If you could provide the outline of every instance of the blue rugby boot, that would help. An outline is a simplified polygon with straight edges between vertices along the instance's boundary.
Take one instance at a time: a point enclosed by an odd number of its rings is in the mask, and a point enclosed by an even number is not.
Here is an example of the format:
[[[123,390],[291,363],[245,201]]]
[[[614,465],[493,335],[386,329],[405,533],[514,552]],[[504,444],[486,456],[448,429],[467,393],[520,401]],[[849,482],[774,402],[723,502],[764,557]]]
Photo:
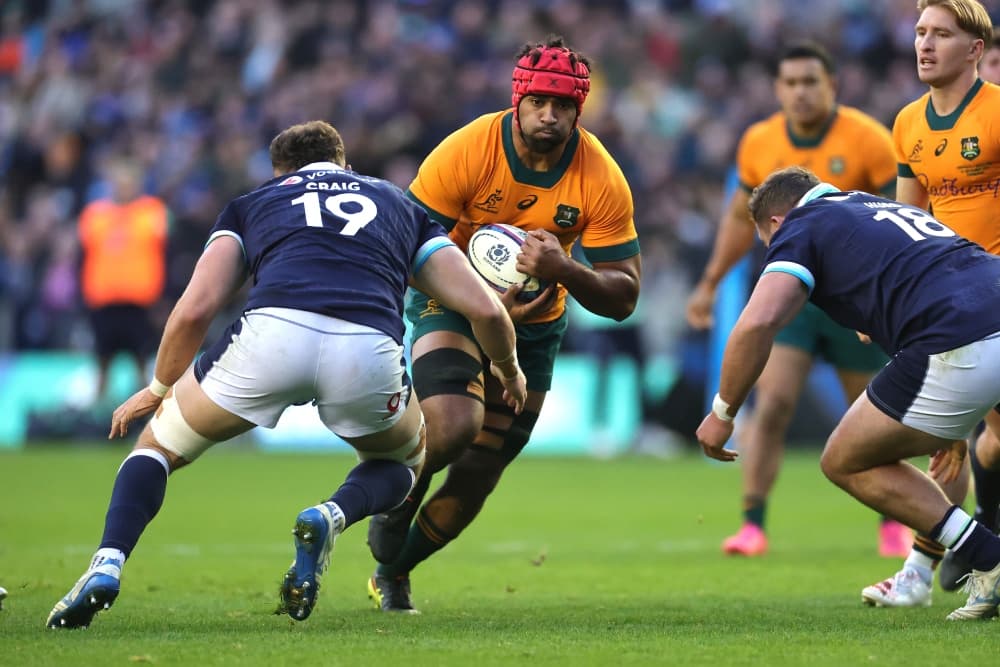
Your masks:
[[[281,602],[276,613],[282,614],[286,613],[294,620],[306,620],[317,602],[321,579],[328,566],[335,539],[345,528],[345,516],[335,503],[327,502],[303,510],[297,517],[294,529],[296,555],[280,587]]]
[[[48,628],[85,628],[89,626],[96,613],[111,607],[119,593],[122,561],[118,559],[101,556],[95,556],[90,566],[73,587],[53,608],[46,622]]]

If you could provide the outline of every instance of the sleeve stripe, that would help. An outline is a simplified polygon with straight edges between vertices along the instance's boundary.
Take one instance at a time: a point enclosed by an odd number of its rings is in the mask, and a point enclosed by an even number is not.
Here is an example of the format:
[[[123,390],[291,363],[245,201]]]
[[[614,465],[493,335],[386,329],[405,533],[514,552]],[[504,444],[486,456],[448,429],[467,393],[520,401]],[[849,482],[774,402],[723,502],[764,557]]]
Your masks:
[[[897,175],[901,177],[910,178],[915,178],[915,175],[911,167],[908,163],[897,163]]]
[[[245,263],[247,260],[245,248],[243,241],[240,235],[230,230],[219,230],[212,234],[206,242],[204,248],[206,248],[214,241],[220,237],[227,236],[234,238],[240,245],[244,260]]]
[[[640,251],[638,239],[634,239],[629,241],[612,246],[600,247],[582,247],[586,259],[590,262],[595,263],[620,261],[639,254]]]
[[[453,229],[458,220],[447,216],[435,210],[427,205],[418,198],[414,194],[411,190],[407,190],[405,194],[412,201],[424,209],[428,214],[431,219],[440,224],[449,232]]]
[[[455,245],[448,237],[438,236],[426,242],[417,250],[411,269],[411,275],[416,275],[432,254],[442,248]]]
[[[815,280],[813,274],[803,266],[797,263],[786,261],[776,261],[768,264],[763,270],[761,275],[773,272],[787,273],[797,278],[803,282],[811,295],[815,285]]]

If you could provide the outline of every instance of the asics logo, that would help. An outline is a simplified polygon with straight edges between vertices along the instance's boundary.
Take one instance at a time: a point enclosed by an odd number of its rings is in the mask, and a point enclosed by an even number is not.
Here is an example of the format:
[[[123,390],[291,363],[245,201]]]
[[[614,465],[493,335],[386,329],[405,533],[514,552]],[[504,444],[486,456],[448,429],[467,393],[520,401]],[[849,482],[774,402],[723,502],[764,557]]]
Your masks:
[[[520,210],[525,210],[529,208],[533,205],[538,201],[538,196],[533,194],[528,196],[517,202],[516,207]]]

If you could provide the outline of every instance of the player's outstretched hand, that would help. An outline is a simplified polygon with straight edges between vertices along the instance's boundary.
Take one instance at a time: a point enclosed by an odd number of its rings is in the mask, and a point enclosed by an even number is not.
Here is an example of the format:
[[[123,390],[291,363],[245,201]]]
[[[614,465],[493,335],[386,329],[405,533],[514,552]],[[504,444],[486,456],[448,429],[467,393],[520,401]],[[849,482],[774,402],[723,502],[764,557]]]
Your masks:
[[[933,454],[930,460],[928,471],[931,477],[941,484],[946,484],[957,479],[964,465],[968,450],[968,443],[964,440],[955,440],[949,448],[939,450]]]
[[[525,375],[518,364],[515,374],[508,376],[494,363],[491,362],[490,372],[500,381],[504,388],[503,398],[507,405],[514,409],[515,414],[521,414],[527,396],[526,381]]]
[[[710,328],[714,325],[713,311],[716,295],[715,289],[704,281],[699,281],[689,298],[686,307],[686,317],[690,326],[697,330],[705,330]]]
[[[557,296],[556,283],[551,283],[533,300],[526,302],[517,301],[517,297],[523,289],[523,285],[513,285],[500,295],[501,301],[508,312],[513,322],[517,323],[543,313],[553,305]]]
[[[734,425],[733,421],[725,421],[718,418],[714,413],[710,412],[704,419],[696,432],[696,437],[704,452],[708,457],[727,462],[735,460],[739,454],[734,450],[726,449],[725,445],[733,434]]]
[[[127,433],[130,423],[134,420],[144,416],[156,410],[162,402],[162,398],[155,395],[147,387],[140,390],[115,409],[112,416],[111,429],[108,438],[124,437]]]

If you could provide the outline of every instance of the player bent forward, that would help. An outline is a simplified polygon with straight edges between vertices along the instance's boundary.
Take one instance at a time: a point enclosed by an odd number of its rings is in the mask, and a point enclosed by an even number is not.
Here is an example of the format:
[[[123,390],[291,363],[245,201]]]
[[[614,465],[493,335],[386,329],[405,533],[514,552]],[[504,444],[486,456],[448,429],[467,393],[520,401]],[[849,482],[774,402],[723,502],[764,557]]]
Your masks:
[[[1000,259],[954,233],[923,210],[856,191],[842,193],[803,168],[794,167],[772,173],[752,194],[749,207],[760,238],[768,247],[763,273],[729,338],[724,355],[718,395],[696,434],[707,456],[732,462],[738,454],[724,447],[733,430],[733,419],[766,361],[776,332],[810,300],[840,324],[865,333],[893,357],[851,406],[827,441],[820,463],[825,476],[862,502],[937,540],[973,564],[967,603],[947,616],[951,620],[994,617],[1000,600],[1000,539],[947,499],[934,480],[904,460],[932,453],[931,474],[946,480],[956,477],[966,454],[964,440],[983,418],[996,432],[1000,415],[994,408],[1000,401]]]
[[[388,182],[347,171],[340,134],[326,122],[316,121],[287,128],[269,147],[275,178],[228,205],[219,216],[187,288],[168,319],[157,356],[154,381],[115,410],[109,437],[125,436],[131,421],[156,410],[118,471],[106,517],[104,535],[88,570],[52,610],[46,625],[55,628],[87,627],[96,613],[111,606],[119,593],[121,568],[163,502],[168,474],[193,461],[212,445],[258,426],[274,427],[286,406],[312,401],[324,425],[356,448],[360,461],[328,501],[301,511],[294,526],[296,556],[282,583],[280,611],[302,621],[312,612],[336,536],[363,518],[390,509],[404,500],[424,462],[424,430],[420,408],[411,392],[402,357],[402,303],[408,280],[468,318],[504,389],[504,399],[519,413],[526,397],[525,379],[516,360],[514,326],[498,297],[482,283],[440,226]],[[190,367],[212,320],[251,274],[254,280],[243,315]]]

